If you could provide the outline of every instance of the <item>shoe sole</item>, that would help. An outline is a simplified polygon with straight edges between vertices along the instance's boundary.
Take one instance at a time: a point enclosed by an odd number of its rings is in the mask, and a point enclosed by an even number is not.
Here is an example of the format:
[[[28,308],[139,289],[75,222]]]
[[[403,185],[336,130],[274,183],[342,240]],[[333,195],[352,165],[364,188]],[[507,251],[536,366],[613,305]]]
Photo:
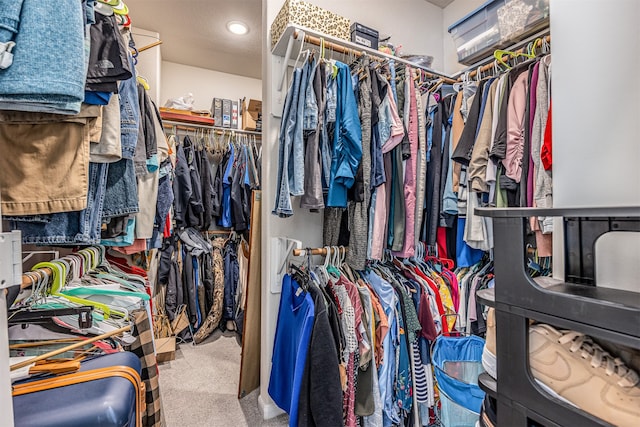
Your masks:
[[[559,400],[564,402],[572,406],[577,408],[578,406],[573,403],[560,395],[548,386],[539,380],[535,378],[534,377],[535,382],[548,394],[554,397]]]
[[[497,360],[496,356],[489,351],[484,347],[482,355],[482,364],[487,373],[493,378],[497,380]]]

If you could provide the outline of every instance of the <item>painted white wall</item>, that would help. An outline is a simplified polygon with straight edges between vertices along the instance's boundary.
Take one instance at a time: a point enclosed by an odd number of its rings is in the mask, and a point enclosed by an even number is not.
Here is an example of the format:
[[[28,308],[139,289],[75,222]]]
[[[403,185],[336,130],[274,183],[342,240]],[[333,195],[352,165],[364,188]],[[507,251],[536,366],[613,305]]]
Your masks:
[[[161,50],[159,45],[144,51],[139,52],[137,60],[136,70],[138,74],[146,79],[150,86],[149,95],[154,102],[158,104],[160,99],[161,83]],[[138,49],[151,44],[160,40],[160,34],[155,32],[133,27],[132,30],[132,35]]]
[[[184,65],[162,60],[161,69],[162,76],[159,106],[163,106],[169,98],[175,98],[184,96],[188,93],[194,94],[194,109],[210,109],[214,97],[233,99],[237,99],[245,97],[255,99],[262,99],[262,84],[261,80],[195,67]]]
[[[583,206],[640,206],[640,80],[634,77],[640,67],[640,57],[637,48],[640,43],[640,3],[636,0],[618,0],[613,8],[609,0],[552,0],[550,5],[552,42],[553,143],[554,207]],[[596,60],[595,52],[604,52],[615,61]],[[621,77],[616,83],[612,79],[613,74]],[[580,64],[586,65],[585,69],[579,69]]]
[[[552,42],[553,150],[554,207],[591,207],[640,206],[640,80],[633,77],[640,67],[640,56],[636,48],[640,43],[640,3],[636,0],[617,0],[614,8],[609,0],[551,0],[550,7]],[[599,240],[596,246],[596,277],[598,285],[623,288],[630,284],[638,291],[637,278],[640,273],[640,238],[626,234],[613,233]],[[594,52],[606,52],[607,57],[616,58],[613,62],[595,59]],[[555,239],[554,253],[559,253],[562,242]],[[613,74],[623,77],[615,84],[612,79]]]
[[[404,54],[420,54],[434,56],[432,68],[438,70],[443,70],[442,55],[442,24],[443,10],[438,7],[423,0],[310,0],[311,3],[369,27],[378,30],[381,36],[390,35],[392,42],[396,45],[402,45]]]
[[[443,39],[442,51],[443,71],[448,74],[453,74],[466,68],[467,66],[458,63],[457,58],[456,48],[452,38],[448,31],[448,27],[479,7],[487,1],[485,0],[456,0],[443,9],[442,41]]]
[[[270,268],[272,255],[269,251],[272,237],[287,237],[300,240],[304,246],[315,247],[322,245],[322,214],[312,213],[298,208],[299,200],[293,200],[295,214],[291,218],[283,219],[270,214],[274,207],[278,162],[278,135],[280,120],[271,115],[271,102],[264,102],[263,110],[262,233],[263,250],[262,255],[263,274],[262,293],[262,303],[261,382],[259,403],[265,419],[272,418],[281,412],[269,397],[268,388],[275,331],[279,301],[279,294],[271,293],[272,272]],[[434,67],[441,67],[442,33],[442,10],[422,0],[402,0],[391,2],[380,0],[362,0],[340,1],[312,0],[312,3],[374,28],[383,33],[394,34],[394,39],[405,45],[405,51],[430,54],[435,57]],[[272,62],[273,58],[270,52],[271,41],[268,36],[271,24],[282,6],[284,0],[265,0],[263,4],[263,31],[267,36],[263,38],[263,85],[262,99],[267,100],[274,96],[273,81],[279,75]]]

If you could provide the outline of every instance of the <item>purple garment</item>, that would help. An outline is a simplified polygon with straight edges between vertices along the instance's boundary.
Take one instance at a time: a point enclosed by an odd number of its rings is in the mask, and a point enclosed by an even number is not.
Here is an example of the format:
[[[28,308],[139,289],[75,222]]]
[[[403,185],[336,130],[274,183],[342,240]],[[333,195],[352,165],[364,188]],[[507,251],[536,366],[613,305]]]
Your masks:
[[[537,86],[539,74],[539,68],[540,64],[539,62],[533,67],[531,82],[529,90],[530,98],[530,114],[529,139],[531,142],[533,135],[533,124],[535,116],[537,104]],[[529,150],[530,148],[529,165],[527,179],[527,207],[533,207],[534,189],[534,165],[532,149],[532,144],[530,144]]]

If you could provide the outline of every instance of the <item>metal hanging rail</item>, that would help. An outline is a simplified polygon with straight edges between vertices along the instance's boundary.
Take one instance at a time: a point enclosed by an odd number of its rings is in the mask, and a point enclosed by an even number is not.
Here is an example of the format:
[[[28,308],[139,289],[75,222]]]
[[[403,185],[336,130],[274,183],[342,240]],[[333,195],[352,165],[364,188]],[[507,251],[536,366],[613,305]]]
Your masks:
[[[304,35],[304,42],[318,46],[323,42],[324,46],[330,50],[344,54],[353,55],[359,57],[365,54],[381,60],[392,60],[398,63],[405,64],[413,68],[423,70],[424,73],[434,78],[440,78],[447,83],[454,83],[455,81],[447,74],[425,67],[402,58],[387,54],[383,52],[327,35],[302,27],[289,25],[280,38],[272,50],[272,54],[285,57],[285,60],[290,59],[292,49],[294,41],[301,42]]]
[[[441,79],[446,83],[455,83],[455,80],[452,79],[444,74],[416,64],[404,59],[390,55],[385,54],[379,51],[375,51],[375,53],[364,52],[363,50],[356,50],[356,49],[331,42],[325,40],[323,45],[331,50],[348,55],[350,54],[359,57],[366,55],[381,60],[393,60],[396,62],[406,64],[413,68],[420,69],[426,77],[431,77]],[[322,37],[317,37],[305,34],[305,42],[321,47]]]
[[[297,248],[292,251],[293,256],[306,256],[310,254],[311,255],[317,255],[326,256],[328,252],[327,248],[303,248],[297,249]],[[348,248],[339,245],[338,249],[342,255],[346,252]],[[335,247],[331,248],[330,246],[329,250],[335,250]]]
[[[206,129],[211,130],[222,133],[235,133],[251,135],[261,138],[262,134],[261,132],[227,128],[208,125],[177,121],[167,120],[162,119],[163,127],[175,127],[180,130],[191,130],[194,128]]]
[[[522,41],[516,43],[510,47],[504,49],[516,53],[524,53],[529,43],[533,42],[535,48],[541,47],[544,42],[549,43],[551,42],[551,37],[548,30],[544,30]],[[494,68],[495,59],[492,57],[488,57],[476,63],[453,76],[458,80],[456,81],[461,81],[463,76],[468,72],[468,76],[472,78],[476,76],[478,72],[482,73]],[[513,55],[504,55],[501,59],[505,62],[513,58]],[[517,47],[521,47],[516,50],[513,49]]]

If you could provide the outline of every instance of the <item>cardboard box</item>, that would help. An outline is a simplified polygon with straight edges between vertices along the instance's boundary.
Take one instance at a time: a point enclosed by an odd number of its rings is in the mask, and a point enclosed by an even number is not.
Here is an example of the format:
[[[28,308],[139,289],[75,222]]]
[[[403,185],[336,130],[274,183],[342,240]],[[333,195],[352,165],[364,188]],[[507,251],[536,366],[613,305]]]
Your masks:
[[[155,338],[156,357],[156,361],[159,363],[167,362],[175,359],[176,345],[176,336],[161,338]]]
[[[256,131],[261,131],[261,124],[262,102],[259,100],[250,99],[248,103],[244,99],[242,105],[242,114],[243,130]]]
[[[350,20],[339,15],[309,3],[299,0],[287,0],[274,20],[270,28],[272,48],[278,41],[289,24],[305,27],[343,40],[349,40],[350,36]]]
[[[379,35],[378,31],[365,26],[354,21],[351,26],[351,41],[358,44],[362,45],[375,50],[378,50]]]

